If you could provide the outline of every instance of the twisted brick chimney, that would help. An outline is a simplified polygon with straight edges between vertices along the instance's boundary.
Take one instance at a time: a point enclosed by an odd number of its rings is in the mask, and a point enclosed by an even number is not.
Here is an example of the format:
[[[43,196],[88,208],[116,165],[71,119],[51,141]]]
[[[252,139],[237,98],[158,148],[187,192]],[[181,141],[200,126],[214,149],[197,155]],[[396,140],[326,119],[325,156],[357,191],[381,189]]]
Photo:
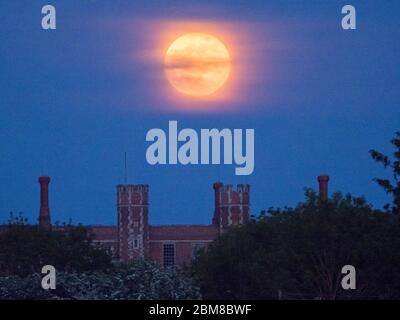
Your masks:
[[[40,184],[40,206],[39,221],[39,225],[42,227],[46,228],[50,227],[51,222],[50,217],[50,213],[48,197],[48,186],[50,182],[50,177],[46,176],[40,176],[38,180]]]
[[[328,198],[328,186],[329,176],[327,175],[321,175],[317,177],[319,184],[319,194],[320,198],[322,201],[326,201]]]

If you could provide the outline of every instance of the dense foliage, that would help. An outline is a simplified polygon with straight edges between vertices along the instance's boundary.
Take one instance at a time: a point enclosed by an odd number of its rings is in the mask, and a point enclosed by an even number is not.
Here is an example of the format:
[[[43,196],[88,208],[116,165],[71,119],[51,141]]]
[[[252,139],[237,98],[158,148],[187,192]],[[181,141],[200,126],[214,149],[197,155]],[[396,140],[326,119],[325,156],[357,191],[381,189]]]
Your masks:
[[[400,228],[398,220],[393,214],[374,211],[363,199],[337,193],[328,201],[321,201],[313,191],[306,190],[306,200],[295,208],[273,209],[263,213],[248,225],[232,228],[199,255],[194,265],[194,272],[199,277],[203,295],[207,298],[250,299],[326,299],[349,298],[400,298]],[[357,289],[345,291],[341,287],[341,270],[344,265],[353,265],[357,272]]]
[[[3,226],[0,235],[0,299],[200,299],[200,293],[192,278],[182,271],[177,269],[166,269],[149,262],[142,261],[132,264],[118,264],[112,263],[110,255],[92,242],[92,235],[90,229],[82,226],[62,225],[56,225],[48,229],[33,225],[29,225],[22,216],[12,217],[7,225]],[[44,265],[53,265],[56,270],[56,290],[44,290],[41,285],[42,277],[41,270]]]
[[[387,179],[377,178],[373,179],[389,194],[393,197],[393,205],[387,204],[386,209],[390,210],[395,213],[400,214],[400,132],[396,132],[394,137],[391,142],[395,148],[392,159],[388,156],[382,153],[375,150],[370,150],[370,153],[373,159],[384,166],[384,168],[389,168],[392,172],[392,179]]]
[[[49,229],[42,228],[36,225],[29,225],[22,216],[16,216],[11,218],[8,224],[3,226],[0,233],[0,275],[19,275],[23,276],[37,272],[40,272],[43,265],[53,265],[58,271],[79,271],[100,270],[105,269],[111,266],[111,258],[109,254],[92,243],[92,235],[89,229],[83,226],[61,225],[56,225]]]
[[[101,272],[92,271],[80,273],[74,272],[67,273],[65,272],[57,273],[57,286],[55,290],[46,290],[42,289],[41,284],[42,277],[38,274],[33,274],[26,277],[12,276],[4,277],[0,277],[0,299],[88,299],[92,300],[101,299],[200,299],[199,288],[194,284],[193,280],[182,271],[173,269],[164,269],[152,263],[144,261],[139,262],[127,265],[119,265],[107,271]]]

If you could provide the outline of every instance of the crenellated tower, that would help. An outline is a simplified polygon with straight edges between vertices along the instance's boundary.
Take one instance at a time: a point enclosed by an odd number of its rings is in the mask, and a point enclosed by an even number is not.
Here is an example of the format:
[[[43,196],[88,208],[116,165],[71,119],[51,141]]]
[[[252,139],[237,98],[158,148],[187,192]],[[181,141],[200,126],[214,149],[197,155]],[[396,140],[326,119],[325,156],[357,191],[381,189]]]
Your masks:
[[[218,182],[213,184],[215,195],[215,209],[212,224],[219,227],[220,235],[227,227],[234,225],[245,224],[249,222],[250,212],[250,185],[246,184],[247,185],[240,184],[234,189],[232,185],[224,185],[220,182]]]
[[[117,190],[118,229],[119,256],[122,261],[126,261],[147,258],[149,249],[148,242],[148,197],[149,185],[118,185]]]

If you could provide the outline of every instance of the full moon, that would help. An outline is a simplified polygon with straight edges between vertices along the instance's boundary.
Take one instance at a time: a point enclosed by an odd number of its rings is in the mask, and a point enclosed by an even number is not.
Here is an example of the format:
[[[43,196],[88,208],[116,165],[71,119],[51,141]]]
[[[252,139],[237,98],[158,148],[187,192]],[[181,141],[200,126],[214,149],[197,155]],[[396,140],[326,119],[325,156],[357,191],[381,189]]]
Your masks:
[[[169,47],[165,55],[165,67],[167,79],[175,89],[184,94],[192,96],[207,96],[212,94],[222,87],[229,77],[231,65],[229,52],[224,44],[218,39],[211,35],[203,33],[188,33],[176,39]]]

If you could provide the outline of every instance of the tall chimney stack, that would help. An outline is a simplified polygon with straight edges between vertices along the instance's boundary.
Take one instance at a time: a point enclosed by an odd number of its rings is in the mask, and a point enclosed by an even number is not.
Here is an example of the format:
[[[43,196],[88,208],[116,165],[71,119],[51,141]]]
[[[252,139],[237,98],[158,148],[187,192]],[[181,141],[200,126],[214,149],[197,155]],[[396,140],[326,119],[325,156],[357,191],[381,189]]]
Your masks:
[[[319,184],[319,194],[320,198],[322,201],[326,201],[328,198],[328,186],[329,176],[327,175],[321,175],[317,177]]]
[[[221,182],[216,182],[213,184],[214,194],[215,194],[214,199],[214,214],[212,222],[215,225],[219,225],[220,221],[220,214],[219,210],[221,198],[220,197],[220,190],[222,189],[223,185]]]
[[[50,177],[46,176],[40,176],[38,180],[40,184],[40,206],[39,221],[39,225],[42,227],[46,228],[50,227],[51,222],[50,217],[50,213],[48,197],[48,186],[50,182]]]

